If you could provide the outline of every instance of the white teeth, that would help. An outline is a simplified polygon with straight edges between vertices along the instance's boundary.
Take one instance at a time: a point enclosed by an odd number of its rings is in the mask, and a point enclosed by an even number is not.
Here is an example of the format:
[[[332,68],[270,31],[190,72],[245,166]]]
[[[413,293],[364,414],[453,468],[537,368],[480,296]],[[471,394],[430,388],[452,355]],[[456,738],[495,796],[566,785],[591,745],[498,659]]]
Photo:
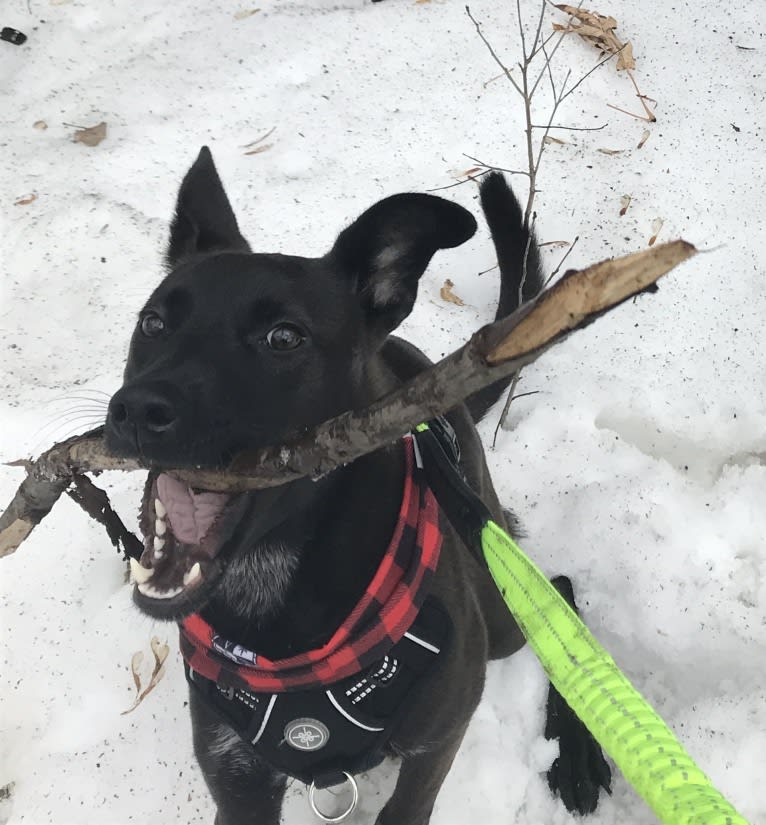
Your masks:
[[[187,586],[194,581],[201,577],[201,570],[199,562],[195,562],[192,568],[184,575],[183,580],[184,586]]]
[[[134,558],[130,558],[130,567],[134,582],[140,585],[149,580],[154,575],[154,569],[148,569],[144,567]]]
[[[166,509],[162,503],[159,498],[155,498],[154,504],[156,516],[160,518],[165,518],[166,514]]]
[[[165,535],[167,527],[166,521],[161,518],[157,518],[155,522],[155,531],[156,535],[161,537]]]
[[[156,552],[162,550],[165,544],[165,540],[159,537],[160,536],[155,536],[153,542],[153,547]]]
[[[175,588],[167,591],[160,591],[148,584],[139,584],[138,589],[142,594],[150,598],[157,599],[171,599],[178,595],[183,591],[182,587]]]

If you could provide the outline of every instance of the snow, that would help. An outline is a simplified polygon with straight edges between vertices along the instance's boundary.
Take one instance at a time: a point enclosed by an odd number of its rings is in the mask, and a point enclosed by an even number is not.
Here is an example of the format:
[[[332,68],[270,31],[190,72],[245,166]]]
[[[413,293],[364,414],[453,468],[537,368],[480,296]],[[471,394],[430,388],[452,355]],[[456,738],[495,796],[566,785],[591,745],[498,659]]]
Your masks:
[[[681,236],[708,250],[664,281],[659,294],[628,304],[558,347],[524,372],[520,389],[539,393],[513,403],[510,427],[489,457],[499,491],[525,521],[525,547],[548,572],[571,574],[586,621],[722,791],[752,824],[766,821],[761,783],[766,761],[766,389],[762,331],[766,300],[762,210],[766,42],[761,3],[611,1],[597,10],[614,15],[634,46],[640,90],[657,100],[657,123],[649,126],[606,105],[640,111],[627,79],[608,65],[591,76],[562,107],[557,122],[603,131],[557,132],[543,159],[536,210],[541,241],[581,238],[566,264],[574,267],[646,247],[655,219],[664,219],[659,241]],[[159,259],[177,186],[201,144],[210,144],[244,232],[256,249],[314,255],[326,250],[345,223],[387,193],[443,187],[473,164],[462,152],[510,169],[525,168],[523,110],[517,97],[492,62],[458,0],[364,2],[360,0],[259,0],[260,12],[235,20],[248,5],[194,0],[185,3],[7,0],[0,21],[30,35],[24,48],[0,43],[2,267],[0,271],[0,461],[14,460],[99,421],[105,395],[117,388],[135,312],[159,276]],[[214,810],[192,755],[185,689],[172,626],[156,624],[133,609],[123,567],[101,531],[65,499],[14,556],[0,560],[2,645],[0,788],[14,783],[0,810],[0,823],[53,823],[212,822]],[[574,821],[547,789],[543,775],[556,749],[542,738],[544,680],[531,652],[490,666],[487,690],[432,815],[434,824],[557,825]],[[438,255],[423,281],[419,303],[403,331],[435,358],[455,347],[492,314],[498,278],[489,241],[486,229],[464,247]],[[172,645],[167,676],[132,714],[131,659],[155,634]],[[508,64],[520,57],[513,5],[505,0],[473,0],[471,11]],[[640,825],[657,821],[620,775],[591,822]],[[362,804],[352,823],[371,822],[393,786],[391,769],[362,779]],[[580,77],[595,62],[592,48],[572,40],[554,57],[557,77]],[[141,478],[113,473],[104,479],[120,512],[134,524]],[[107,140],[93,149],[71,141],[72,127],[108,122]],[[296,782],[289,791],[284,822],[310,822],[303,789]],[[441,193],[477,211],[475,187],[470,183]],[[10,500],[21,473],[9,468],[0,473],[0,502]],[[467,307],[443,303],[437,292],[447,276]],[[562,251],[546,246],[545,264],[553,270]],[[255,155],[242,148],[274,128]],[[522,0],[530,25],[539,5]],[[623,194],[633,195],[625,217],[618,215]],[[488,445],[497,414],[482,427]],[[34,192],[34,203],[14,204]]]

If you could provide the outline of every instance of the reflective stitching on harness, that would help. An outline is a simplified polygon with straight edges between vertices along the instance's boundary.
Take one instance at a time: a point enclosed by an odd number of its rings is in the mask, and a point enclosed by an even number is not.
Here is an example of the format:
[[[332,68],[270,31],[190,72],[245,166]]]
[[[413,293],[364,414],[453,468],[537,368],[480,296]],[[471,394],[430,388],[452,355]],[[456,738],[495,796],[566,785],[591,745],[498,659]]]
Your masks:
[[[253,745],[257,744],[263,734],[278,696],[278,694],[273,694],[270,699],[269,704],[267,708],[261,725],[255,737],[252,741]]]
[[[413,642],[429,650],[434,653],[438,654],[440,652],[440,648],[437,647],[414,635],[409,632],[405,632],[404,636]]]
[[[346,697],[351,699],[351,705],[357,705],[379,687],[391,681],[398,672],[400,665],[399,660],[386,654],[383,659],[379,668],[369,675],[364,677],[344,691]],[[430,650],[436,653],[440,650],[433,645]]]
[[[364,730],[372,732],[382,732],[386,728],[368,726],[360,722],[352,716],[345,710],[342,708],[333,695],[331,690],[327,690],[326,693],[327,697],[339,713],[351,723]]]

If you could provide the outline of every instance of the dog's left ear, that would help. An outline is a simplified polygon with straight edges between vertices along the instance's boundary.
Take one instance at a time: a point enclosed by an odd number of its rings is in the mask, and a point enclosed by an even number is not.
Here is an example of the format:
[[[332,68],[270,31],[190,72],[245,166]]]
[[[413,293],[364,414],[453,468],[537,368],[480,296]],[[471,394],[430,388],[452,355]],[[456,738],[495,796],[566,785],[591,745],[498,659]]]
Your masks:
[[[456,247],[466,241],[476,232],[477,224],[470,212],[453,203],[441,198],[424,194],[398,194],[382,200],[370,208],[340,234],[328,257],[328,262],[350,280],[373,324],[384,333],[394,330],[411,311],[417,296],[418,281],[437,249]]]
[[[171,227],[166,260],[169,268],[173,268],[183,259],[192,255],[220,250],[236,250],[249,251],[249,245],[240,233],[236,219],[215,166],[208,146],[203,146],[196,160],[187,173],[180,187],[175,214]]]

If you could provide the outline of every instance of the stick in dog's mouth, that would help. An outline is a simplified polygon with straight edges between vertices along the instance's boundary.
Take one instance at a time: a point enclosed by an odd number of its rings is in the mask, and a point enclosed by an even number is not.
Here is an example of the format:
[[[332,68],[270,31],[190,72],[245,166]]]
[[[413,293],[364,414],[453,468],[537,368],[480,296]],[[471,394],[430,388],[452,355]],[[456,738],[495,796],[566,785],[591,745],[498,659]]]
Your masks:
[[[183,482],[165,473],[150,473],[146,482],[140,516],[140,526],[144,539],[144,550],[139,560],[131,559],[130,566],[136,589],[133,596],[140,607],[162,618],[175,618],[199,608],[223,572],[218,556],[230,537],[241,515],[240,503],[244,496],[194,490]]]

